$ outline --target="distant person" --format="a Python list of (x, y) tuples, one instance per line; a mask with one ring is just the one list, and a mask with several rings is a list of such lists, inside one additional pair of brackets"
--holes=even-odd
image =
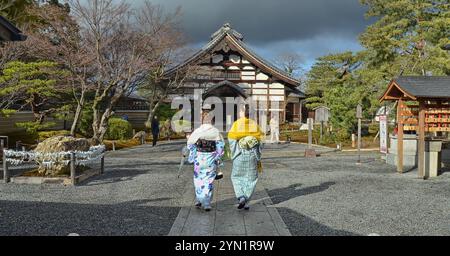
[(272, 117), (272, 118), (270, 121), (270, 127), (271, 137), (270, 142), (273, 143), (279, 143), (280, 141), (279, 137), (280, 137), (279, 125), (279, 121), (274, 117)]
[(159, 121), (158, 117), (156, 116), (155, 116), (152, 121), (151, 126), (152, 133), (153, 137), (153, 146), (154, 148), (157, 144), (160, 132)]
[(223, 138), (218, 129), (211, 125), (206, 119), (208, 112), (204, 110), (202, 117), (202, 125), (191, 134), (188, 139), (187, 146), (190, 152), (189, 157), (189, 162), (194, 164), (194, 184), (196, 201), (195, 206), (199, 208), (202, 207), (206, 211), (210, 211), (214, 187), (214, 182), (216, 178), (217, 169), (221, 162), (222, 156), (223, 158), (225, 144)]
[(249, 203), (255, 190), (258, 179), (258, 172), (262, 170), (261, 159), (261, 144), (264, 137), (264, 134), (256, 121), (249, 119), (249, 108), (247, 105), (244, 110), (240, 113), (241, 118), (236, 121), (228, 134), (228, 138), (230, 146), (231, 156), (233, 163), (231, 178), (238, 203), (238, 209), (242, 209), (249, 210)]

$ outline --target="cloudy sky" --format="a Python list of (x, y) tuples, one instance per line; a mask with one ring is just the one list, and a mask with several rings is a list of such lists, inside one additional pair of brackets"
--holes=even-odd
[[(199, 48), (209, 40), (211, 34), (226, 22), (231, 23), (232, 27), (244, 35), (245, 42), (252, 47), (254, 51), (268, 60), (273, 60), (282, 52), (295, 52), (304, 57), (306, 68), (310, 67), (317, 57), (331, 53), (348, 50), (357, 50), (361, 49), (357, 38), (359, 33), (363, 32), (370, 21), (364, 17), (365, 7), (360, 4), (358, 0), (153, 0), (152, 3), (161, 4), (168, 11), (174, 10), (177, 6), (181, 6), (183, 14), (182, 25), (193, 48)], [(140, 0), (128, 0), (138, 5)]]

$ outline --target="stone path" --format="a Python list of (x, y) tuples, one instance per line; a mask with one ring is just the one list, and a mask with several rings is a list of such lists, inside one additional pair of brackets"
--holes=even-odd
[(272, 201), (260, 184), (257, 186), (257, 190), (251, 203), (249, 211), (241, 210), (237, 210), (237, 205), (230, 177), (231, 169), (231, 163), (227, 162), (224, 170), (224, 178), (216, 183), (215, 193), (213, 203), (213, 211), (207, 212), (194, 206), (194, 198), (193, 185), (191, 182), (186, 186), (184, 196), (184, 206), (181, 210), (168, 236), (291, 236), (290, 232), (280, 216), (276, 208), (272, 207)]

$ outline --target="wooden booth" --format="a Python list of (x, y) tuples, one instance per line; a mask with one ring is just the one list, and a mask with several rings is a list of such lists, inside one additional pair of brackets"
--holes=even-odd
[(396, 152), (397, 168), (399, 173), (403, 173), (404, 169), (404, 136), (408, 136), (417, 141), (417, 164), (420, 178), (429, 178), (437, 175), (431, 166), (435, 166), (434, 169), (440, 170), (441, 166), (441, 161), (442, 143), (449, 139), (450, 127), (450, 77), (446, 76), (439, 77), (435, 76), (411, 76), (407, 77), (400, 77), (392, 80), (380, 101), (397, 101), (397, 139)]

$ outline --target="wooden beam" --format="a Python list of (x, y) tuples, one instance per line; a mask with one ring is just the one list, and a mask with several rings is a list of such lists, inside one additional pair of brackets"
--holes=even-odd
[(398, 102), (397, 111), (397, 123), (398, 127), (397, 142), (397, 156), (398, 160), (397, 165), (397, 169), (398, 173), (402, 174), (403, 172), (403, 125), (402, 118), (401, 114), (403, 106), (403, 101), (401, 98)]
[(425, 105), (424, 101), (419, 101), (419, 115), (418, 120), (419, 118), (418, 133), (418, 162), (419, 178), (428, 178), (426, 177), (425, 168)]

